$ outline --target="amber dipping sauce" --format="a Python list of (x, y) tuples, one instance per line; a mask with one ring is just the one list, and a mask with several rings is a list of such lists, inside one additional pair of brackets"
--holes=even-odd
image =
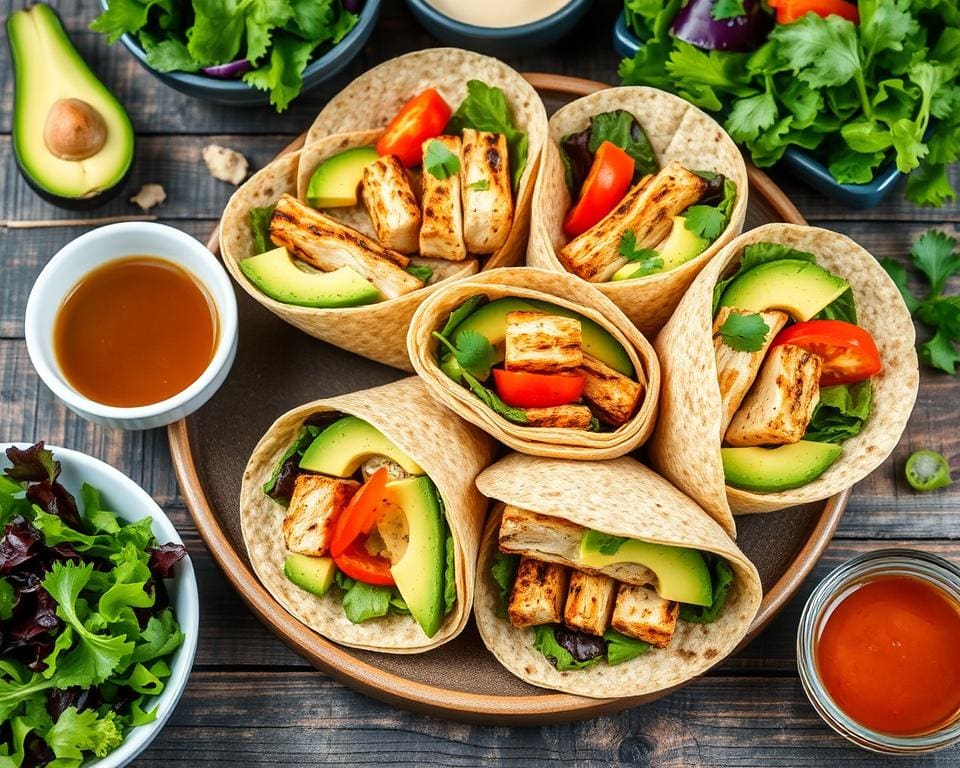
[(149, 256), (132, 256), (107, 263), (85, 275), (70, 292), (58, 310), (54, 325), (54, 353), (64, 376), (70, 385), (87, 398), (106, 405), (124, 407), (142, 406), (162, 401), (184, 390), (199, 377), (211, 361), (217, 344), (219, 320), (213, 300), (191, 274), (169, 261)]
[(815, 653), (818, 670), (823, 684), (835, 702), (851, 719), (872, 730), (898, 736), (919, 735), (932, 732), (949, 723), (960, 713), (960, 605), (942, 589), (914, 577), (893, 575), (878, 577), (854, 587), (835, 601), (817, 641)]

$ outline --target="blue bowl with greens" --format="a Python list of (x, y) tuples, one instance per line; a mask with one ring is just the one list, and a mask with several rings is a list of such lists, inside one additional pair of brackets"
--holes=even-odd
[[(265, 53), (258, 57), (259, 65), (253, 68), (245, 57), (191, 72), (183, 69), (196, 67), (185, 45), (187, 27), (166, 38), (159, 38), (156, 26), (163, 10), (151, 11), (147, 26), (132, 35), (115, 27), (106, 13), (94, 21), (90, 28), (108, 35), (110, 43), (118, 38), (143, 67), (169, 87), (187, 95), (233, 106), (258, 106), (273, 104), (279, 113), (283, 111), (292, 99), (340, 73), (360, 52), (372, 33), (380, 13), (380, 0), (334, 0), (340, 11), (332, 25), (315, 24), (316, 28), (306, 32), (298, 25), (299, 35), (278, 28), (295, 22), (289, 20), (272, 27), (273, 21), (259, 29), (272, 35)], [(280, 78), (271, 73), (271, 66), (295, 66), (305, 55), (308, 61), (301, 74), (302, 85), (288, 85), (289, 73)], [(211, 36), (210, 49), (222, 43), (222, 25), (211, 25), (219, 34)], [(241, 49), (250, 45), (249, 32), (239, 32)], [(259, 80), (265, 88), (257, 88), (244, 78)], [(100, 0), (104, 11), (108, 10), (111, 0)]]

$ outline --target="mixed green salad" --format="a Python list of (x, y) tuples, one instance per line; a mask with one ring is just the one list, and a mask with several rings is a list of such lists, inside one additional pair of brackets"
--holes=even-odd
[(9, 768), (50, 765), (67, 768), (109, 753), (121, 743), (129, 729), (151, 722), (157, 714), (150, 701), (162, 692), (171, 673), (170, 658), (184, 640), (163, 583), (187, 552), (181, 544), (157, 544), (152, 531), (152, 517), (129, 523), (104, 507), (97, 489), (85, 483), (80, 490), (80, 506), (58, 480), (60, 464), (42, 442), (24, 450), (11, 446), (6, 453), (11, 463), (0, 478), (0, 767)]

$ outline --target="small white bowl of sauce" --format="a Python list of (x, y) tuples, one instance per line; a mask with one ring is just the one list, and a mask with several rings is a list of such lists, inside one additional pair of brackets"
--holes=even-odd
[(232, 285), (220, 262), (197, 240), (174, 228), (157, 223), (135, 222), (104, 226), (80, 236), (56, 253), (37, 278), (26, 304), (25, 333), (29, 356), (40, 378), (68, 407), (83, 418), (105, 426), (126, 429), (147, 429), (167, 425), (197, 410), (218, 390), (229, 372), (237, 349), (237, 307)]

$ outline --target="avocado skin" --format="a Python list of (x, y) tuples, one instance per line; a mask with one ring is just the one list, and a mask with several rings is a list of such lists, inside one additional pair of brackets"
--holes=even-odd
[[(133, 161), (116, 184), (99, 192), (95, 195), (75, 198), (56, 195), (43, 188), (32, 176), (21, 160), (19, 153), (14, 145), (14, 156), (21, 176), (34, 193), (47, 202), (57, 207), (69, 210), (85, 211), (97, 208), (116, 198), (126, 186), (132, 174), (133, 166)], [(136, 154), (136, 145), (134, 140), (133, 154)]]

